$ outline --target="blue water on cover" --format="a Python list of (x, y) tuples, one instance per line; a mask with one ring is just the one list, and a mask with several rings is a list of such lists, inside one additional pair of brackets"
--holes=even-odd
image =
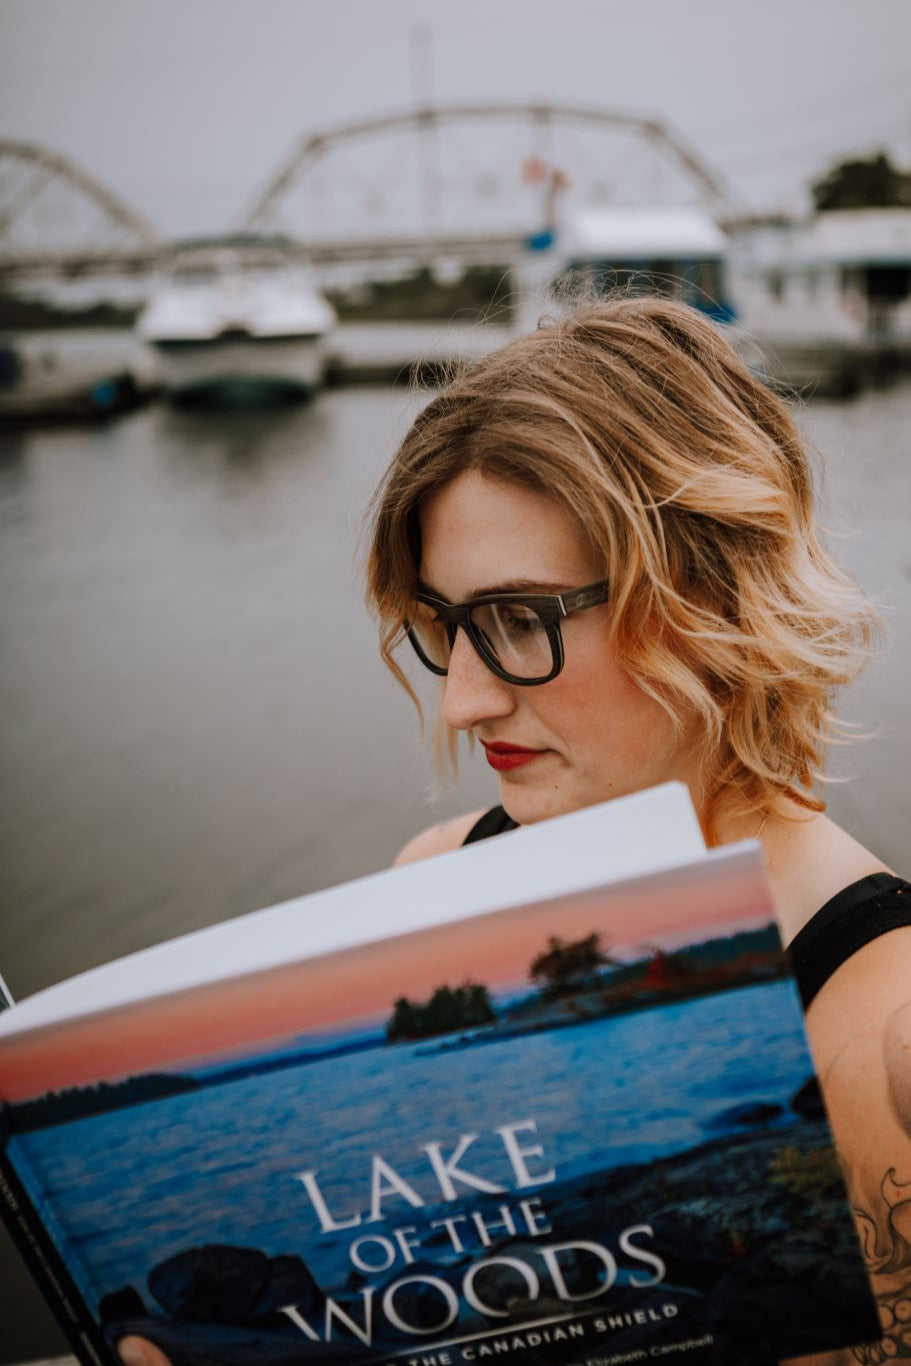
[[(463, 1133), (479, 1134), (459, 1165), (508, 1189), (498, 1200), (511, 1203), (556, 1189), (551, 1183), (519, 1191), (496, 1127), (534, 1120), (538, 1134), (520, 1133), (522, 1147), (540, 1144), (544, 1156), (526, 1158), (533, 1175), (553, 1169), (559, 1181), (669, 1155), (737, 1130), (718, 1120), (729, 1108), (760, 1100), (784, 1106), (811, 1072), (794, 985), (782, 981), (530, 1036), (448, 1051), (434, 1051), (434, 1043), (378, 1048), (267, 1073), (25, 1134), (14, 1143), (49, 1197), (73, 1253), (90, 1278), (77, 1277), (90, 1302), (131, 1282), (147, 1297), (146, 1274), (156, 1262), (194, 1245), (222, 1243), (305, 1257), (325, 1289), (342, 1284), (351, 1268), (347, 1250), (358, 1235), (391, 1235), (392, 1229), (450, 1215), (421, 1144), (436, 1142), (451, 1155)], [(383, 1202), (384, 1222), (324, 1234), (297, 1172), (314, 1170), (330, 1210), (338, 1221), (368, 1210), (371, 1155), (380, 1154), (427, 1203), (418, 1210), (397, 1194)]]

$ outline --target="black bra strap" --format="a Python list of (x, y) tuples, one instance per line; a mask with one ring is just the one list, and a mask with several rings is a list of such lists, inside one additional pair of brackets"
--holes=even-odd
[(826, 903), (797, 934), (788, 948), (804, 1006), (807, 1007), (824, 984), (845, 961), (866, 944), (893, 929), (911, 925), (911, 884), (890, 874), (876, 873), (863, 878), (844, 889)]

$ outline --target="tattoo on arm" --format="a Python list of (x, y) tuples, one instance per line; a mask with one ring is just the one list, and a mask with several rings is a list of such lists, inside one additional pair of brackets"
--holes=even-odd
[(888, 1360), (911, 1359), (911, 1198), (911, 1182), (899, 1183), (895, 1177), (895, 1169), (889, 1169), (881, 1182), (882, 1212), (877, 1220), (871, 1211), (854, 1208), (854, 1213), (860, 1228), (864, 1257), (874, 1285), (884, 1336), (880, 1343), (852, 1348), (852, 1355), (864, 1366), (875, 1366)]
[[(879, 1366), (880, 1362), (911, 1360), (911, 1171), (905, 1173), (909, 1179), (900, 1180), (893, 1166), (880, 1178), (878, 1198), (865, 1208), (853, 1207), (860, 1233), (863, 1253), (876, 1295), (884, 1335), (880, 1343), (851, 1348), (853, 1358), (863, 1366)], [(901, 1130), (911, 1139), (911, 1006), (910, 1002), (892, 1014), (883, 1037), (883, 1058), (888, 1086), (889, 1107)]]

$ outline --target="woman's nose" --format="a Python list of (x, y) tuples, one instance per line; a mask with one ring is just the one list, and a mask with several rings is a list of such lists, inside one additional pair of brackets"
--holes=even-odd
[(469, 730), (485, 720), (509, 715), (515, 708), (514, 690), (510, 685), (496, 676), (482, 660), (463, 629), (459, 627), (452, 646), (447, 675), (445, 679), (442, 715), (447, 725), (456, 730)]

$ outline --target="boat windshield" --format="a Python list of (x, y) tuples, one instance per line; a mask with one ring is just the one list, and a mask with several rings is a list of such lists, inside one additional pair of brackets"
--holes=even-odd
[(594, 293), (604, 295), (616, 292), (639, 295), (659, 295), (679, 299), (698, 307), (719, 302), (723, 292), (722, 264), (719, 259), (710, 257), (696, 258), (690, 257), (634, 260), (628, 259), (611, 260), (591, 257), (573, 259), (555, 284), (555, 289), (562, 295), (568, 288), (571, 293), (581, 289), (587, 295)]

